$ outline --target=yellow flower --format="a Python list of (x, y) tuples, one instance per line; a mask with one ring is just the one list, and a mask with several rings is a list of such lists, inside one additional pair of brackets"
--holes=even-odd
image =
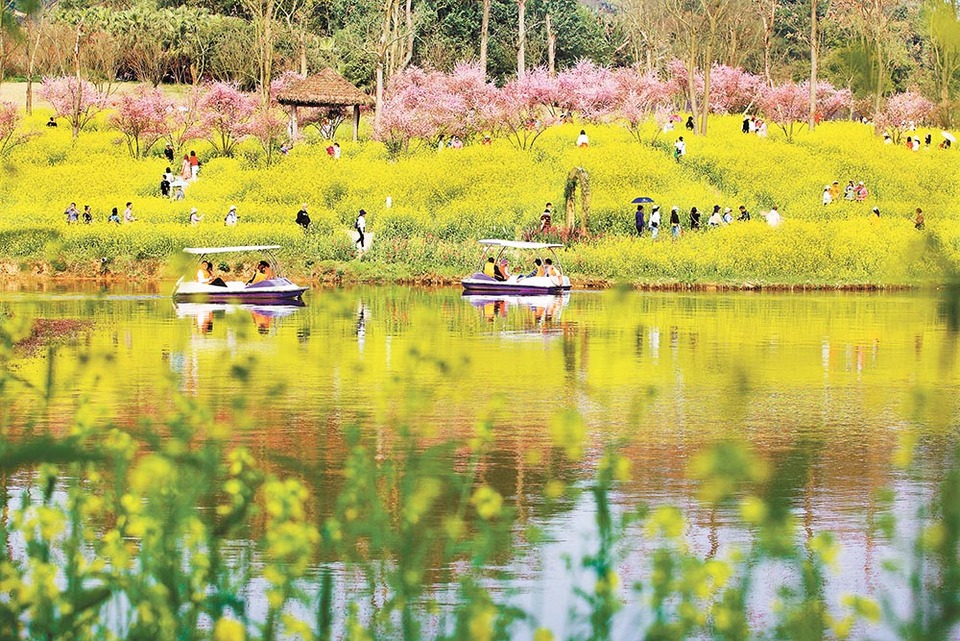
[(222, 618), (217, 621), (214, 627), (213, 636), (213, 641), (245, 641), (246, 637), (244, 626), (240, 622), (230, 619)]
[(484, 485), (476, 489), (470, 501), (475, 508), (479, 516), (485, 520), (489, 520), (497, 516), (501, 513), (503, 500), (500, 494), (488, 485)]

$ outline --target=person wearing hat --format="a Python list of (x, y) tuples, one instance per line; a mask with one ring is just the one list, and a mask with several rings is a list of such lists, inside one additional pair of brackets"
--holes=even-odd
[(723, 209), (722, 220), (724, 224), (730, 224), (733, 220), (732, 214), (732, 210), (729, 206)]
[(823, 190), (822, 199), (822, 204), (825, 206), (829, 205), (833, 202), (833, 197), (830, 189), (830, 185), (826, 185)]
[(358, 233), (358, 250), (363, 251), (365, 247), (365, 219), (366, 213), (364, 209), (360, 209), (355, 224), (355, 229)]
[(296, 217), (295, 223), (301, 226), (304, 230), (308, 229), (311, 222), (310, 218), (307, 211), (307, 203), (303, 203), (301, 209), (297, 212)]
[(670, 218), (671, 232), (673, 237), (676, 238), (680, 237), (681, 231), (679, 214), (679, 210), (678, 206), (673, 206), (671, 210)]
[(880, 218), (880, 211), (878, 207), (873, 207), (872, 210), (873, 215), (877, 218)]
[(661, 214), (659, 205), (654, 205), (651, 211), (649, 226), (651, 232), (651, 236), (654, 240), (658, 237), (660, 222), (661, 224)]
[(228, 212), (225, 217), (224, 222), (224, 226), (235, 226), (238, 221), (238, 216), (236, 212), (237, 209), (236, 206), (231, 206)]
[(190, 215), (189, 220), (190, 224), (195, 226), (199, 224), (200, 221), (204, 218), (198, 214), (198, 209), (194, 206), (190, 211)]

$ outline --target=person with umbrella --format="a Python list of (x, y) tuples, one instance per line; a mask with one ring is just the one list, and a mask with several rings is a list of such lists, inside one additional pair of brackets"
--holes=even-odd
[(642, 237), (643, 233), (647, 226), (646, 224), (645, 215), (644, 204), (653, 203), (653, 199), (648, 197), (638, 197), (632, 200), (632, 204), (636, 204), (637, 208), (635, 214), (635, 225), (638, 235)]

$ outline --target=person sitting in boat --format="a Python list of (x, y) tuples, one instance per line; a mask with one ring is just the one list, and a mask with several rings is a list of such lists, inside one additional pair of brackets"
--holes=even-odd
[(545, 275), (549, 277), (555, 282), (559, 281), (560, 275), (557, 269), (553, 265), (552, 259), (549, 258), (545, 260), (545, 264), (544, 269)]
[(263, 281), (268, 280), (273, 276), (270, 273), (269, 263), (262, 259), (258, 264), (256, 269), (250, 280), (248, 280), (247, 285), (256, 284)]
[(199, 283), (217, 286), (226, 287), (226, 283), (219, 277), (214, 277), (212, 263), (209, 261), (203, 261), (200, 266), (197, 273), (197, 280)]
[(508, 280), (511, 276), (508, 267), (508, 263), (506, 258), (502, 258), (499, 263), (494, 265), (494, 277), (498, 280), (504, 281)]
[(534, 262), (535, 266), (534, 270), (530, 273), (525, 276), (527, 277), (541, 277), (545, 275), (542, 258), (537, 257)]
[(488, 276), (492, 278), (496, 278), (496, 272), (495, 257), (489, 256), (484, 266), (483, 273)]

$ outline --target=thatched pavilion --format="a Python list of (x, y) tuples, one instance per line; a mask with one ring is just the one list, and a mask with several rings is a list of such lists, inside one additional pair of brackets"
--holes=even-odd
[(292, 83), (278, 95), (278, 102), (287, 107), (290, 113), (291, 133), (293, 138), (298, 135), (299, 126), (298, 107), (336, 108), (353, 107), (353, 140), (357, 140), (361, 105), (373, 105), (372, 99), (331, 68), (326, 68), (321, 71), (304, 79)]

